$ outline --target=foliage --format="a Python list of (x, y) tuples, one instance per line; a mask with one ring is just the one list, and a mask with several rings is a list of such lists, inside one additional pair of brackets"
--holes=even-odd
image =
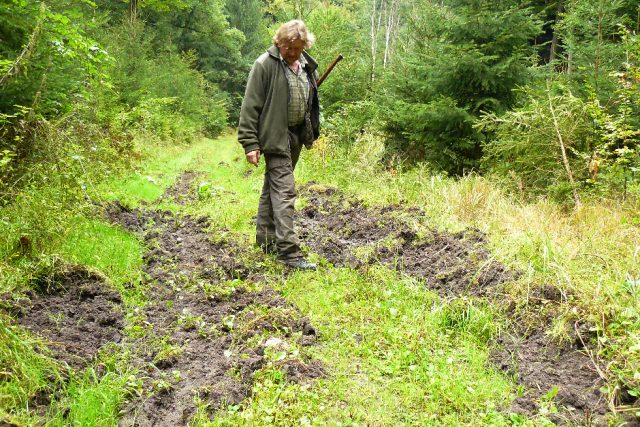
[[(231, 26), (225, 14), (225, 3), (220, 0), (185, 0), (182, 9), (149, 13), (148, 19), (149, 23), (145, 28), (153, 27), (153, 31), (147, 31), (147, 37), (154, 42), (151, 51), (154, 56), (174, 49), (183, 54), (189, 53), (188, 66), (196, 69), (204, 76), (210, 87), (218, 87), (230, 97), (233, 117), (236, 118), (236, 111), (239, 107), (239, 100), (244, 91), (244, 85), (248, 69), (247, 61), (241, 56), (241, 49), (247, 39), (242, 31)], [(169, 63), (160, 67), (170, 72), (174, 69)], [(180, 76), (174, 76), (174, 82), (180, 82)]]
[(24, 408), (28, 407), (30, 399), (39, 394), (46, 395), (63, 380), (60, 366), (50, 358), (43, 344), (15, 326), (9, 317), (4, 312), (0, 314), (0, 369), (3, 374), (3, 380), (0, 384), (0, 419), (7, 423), (11, 412), (24, 412), (23, 416), (29, 417)]
[[(489, 133), (493, 136), (484, 146), (485, 157), (483, 163), (486, 168), (509, 178), (516, 189), (533, 194), (548, 194), (563, 202), (571, 191), (571, 183), (563, 161), (561, 143), (567, 151), (571, 171), (575, 179), (584, 183), (589, 178), (588, 169), (589, 160), (595, 137), (585, 103), (579, 98), (575, 96), (561, 83), (541, 90), (530, 88), (522, 91), (523, 100), (521, 106), (502, 115), (485, 114), (476, 126), (482, 130)], [(559, 126), (554, 126), (554, 112)]]
[(623, 64), (623, 71), (613, 74), (617, 79), (617, 86), (608, 104), (604, 106), (593, 92), (589, 106), (589, 112), (593, 120), (599, 137), (592, 156), (592, 182), (595, 187), (610, 194), (619, 194), (625, 199), (629, 192), (629, 185), (638, 185), (640, 166), (640, 37), (625, 35), (628, 61)]
[(410, 152), (434, 162), (440, 169), (457, 174), (476, 167), (482, 154), (481, 147), (482, 136), (472, 125), (482, 111), (499, 112), (508, 109), (514, 101), (512, 89), (526, 81), (528, 76), (527, 61), (532, 49), (527, 42), (540, 32), (540, 22), (532, 16), (529, 9), (510, 2), (461, 1), (448, 3), (447, 7), (430, 5), (417, 9), (409, 20), (407, 35), (409, 42), (399, 57), (389, 84), (389, 93), (384, 93), (388, 106), (388, 128)]
[(624, 45), (621, 40), (626, 28), (630, 27), (634, 19), (625, 14), (627, 0), (606, 1), (602, 0), (569, 0), (566, 5), (566, 11), (556, 27), (567, 54), (564, 60), (567, 73), (575, 83), (574, 90), (585, 95), (590, 91), (595, 94), (598, 99), (603, 100), (607, 99), (614, 89), (615, 79), (610, 74), (624, 59)]
[(322, 73), (323, 68), (327, 68), (340, 53), (345, 57), (321, 86), (320, 93), (322, 97), (322, 104), (326, 115), (332, 115), (342, 106), (363, 101), (367, 97), (369, 86), (367, 71), (368, 67), (367, 53), (364, 48), (363, 31), (358, 26), (352, 13), (342, 7), (332, 5), (315, 9), (310, 15), (307, 21), (309, 26), (318, 36), (318, 41), (313, 48), (312, 53), (320, 65)]
[(56, 9), (44, 2), (11, 0), (9, 6), (0, 10), (0, 58), (0, 87), (4, 95), (0, 98), (0, 113), (11, 114), (15, 112), (17, 105), (31, 108), (36, 114), (53, 115), (68, 112), (73, 101), (72, 95), (80, 92), (87, 79), (96, 75), (98, 65), (106, 59), (106, 54), (87, 34), (87, 27), (91, 29), (91, 24), (85, 26), (80, 8), (60, 3)]

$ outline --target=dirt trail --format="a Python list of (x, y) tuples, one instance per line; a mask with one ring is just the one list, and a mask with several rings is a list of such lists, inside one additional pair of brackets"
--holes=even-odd
[[(519, 275), (491, 258), (484, 235), (475, 229), (455, 234), (431, 230), (424, 236), (417, 236), (408, 224), (423, 214), (420, 210), (401, 206), (365, 207), (360, 201), (347, 198), (336, 189), (311, 184), (301, 188), (301, 193), (309, 203), (298, 213), (297, 225), (303, 240), (310, 248), (336, 266), (348, 266), (358, 268), (378, 262), (424, 281), (425, 285), (446, 297), (473, 296), (505, 304), (502, 289)], [(492, 360), (497, 367), (516, 375), (517, 381), (527, 389), (523, 396), (517, 398), (509, 410), (535, 416), (546, 399), (554, 400), (560, 411), (549, 417), (561, 424), (606, 425), (604, 418), (609, 406), (599, 389), (603, 384), (594, 363), (583, 350), (584, 346), (576, 335), (575, 341), (562, 344), (553, 341), (544, 333), (549, 324), (542, 318), (528, 330), (515, 330), (520, 319), (513, 319), (514, 330), (504, 333), (491, 344), (495, 349)], [(551, 306), (560, 302), (552, 298), (556, 293), (548, 292), (540, 300)]]
[[(223, 405), (240, 403), (250, 392), (254, 373), (268, 365), (283, 370), (291, 381), (304, 381), (324, 375), (324, 369), (316, 362), (289, 350), (315, 344), (317, 332), (307, 319), (266, 284), (262, 253), (253, 249), (242, 238), (210, 224), (206, 217), (195, 218), (149, 208), (131, 209), (116, 203), (106, 207), (106, 218), (141, 236), (148, 250), (144, 257), (146, 278), (143, 284), (149, 303), (126, 314), (119, 295), (98, 275), (80, 267), (68, 267), (57, 273), (42, 277), (28, 299), (10, 309), (20, 323), (50, 341), (55, 357), (77, 370), (85, 366), (108, 344), (123, 345), (135, 354), (132, 364), (142, 372), (143, 384), (138, 396), (127, 403), (120, 426), (186, 426), (198, 407), (212, 413)], [(301, 190), (309, 204), (297, 214), (297, 226), (302, 239), (311, 249), (336, 266), (360, 268), (378, 262), (424, 281), (425, 285), (447, 297), (468, 296), (495, 300), (517, 275), (491, 257), (484, 235), (475, 230), (454, 234), (432, 230), (420, 237), (408, 224), (424, 213), (417, 209), (400, 206), (367, 207), (357, 200), (350, 200), (335, 189), (310, 184)], [(560, 345), (545, 336), (546, 323), (542, 319), (536, 327), (502, 334), (494, 343), (493, 364), (514, 375), (526, 391), (508, 410), (535, 416), (547, 397), (554, 400), (560, 411), (551, 418), (560, 424), (603, 425), (607, 405), (598, 389), (602, 384), (593, 363), (584, 352), (580, 339)], [(188, 204), (194, 197), (193, 181), (199, 175), (187, 172), (162, 198)], [(555, 292), (544, 292), (540, 298), (548, 307), (558, 303)]]
[(186, 425), (196, 409), (194, 402), (196, 395), (209, 412), (213, 412), (223, 404), (239, 404), (250, 392), (253, 372), (269, 364), (280, 368), (289, 374), (290, 380), (301, 381), (323, 375), (323, 371), (317, 362), (291, 356), (276, 362), (269, 357), (270, 342), (286, 349), (292, 344), (311, 345), (315, 342), (316, 331), (299, 312), (272, 289), (263, 285), (258, 291), (250, 291), (238, 284), (240, 279), (249, 283), (263, 282), (264, 276), (260, 255), (237, 242), (237, 236), (226, 237), (227, 230), (211, 230), (207, 219), (176, 215), (169, 212), (140, 209), (132, 210), (114, 204), (107, 213), (111, 220), (142, 236), (149, 250), (145, 257), (145, 271), (148, 275), (148, 292), (151, 302), (140, 314), (139, 324), (148, 326), (149, 332), (135, 347), (153, 349), (142, 357), (141, 365), (150, 368), (143, 398), (130, 404), (121, 425), (152, 426), (169, 426)]
[[(53, 350), (54, 356), (75, 369), (81, 369), (93, 361), (98, 352), (110, 343), (112, 351), (119, 351), (117, 345), (121, 345), (133, 354), (132, 365), (139, 369), (143, 383), (138, 396), (131, 399), (123, 410), (122, 426), (185, 426), (199, 407), (211, 414), (224, 405), (241, 403), (250, 392), (254, 373), (267, 366), (282, 370), (289, 381), (302, 382), (325, 375), (320, 363), (306, 358), (304, 348), (316, 343), (316, 331), (306, 318), (275, 291), (264, 283), (263, 255), (223, 229), (214, 229), (205, 217), (197, 218), (151, 209), (130, 209), (116, 202), (104, 210), (110, 221), (138, 234), (149, 250), (144, 256), (144, 288), (148, 303), (143, 307), (131, 308), (125, 317), (120, 295), (107, 285), (102, 277), (81, 267), (67, 267), (62, 271), (42, 276), (29, 298), (9, 308), (21, 324), (44, 338)], [(181, 177), (162, 197), (184, 204), (192, 200), (192, 182), (198, 175), (190, 174)]]

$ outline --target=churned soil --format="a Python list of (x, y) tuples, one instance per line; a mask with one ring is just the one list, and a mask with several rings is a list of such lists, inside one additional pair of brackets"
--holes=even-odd
[[(255, 372), (267, 366), (283, 370), (289, 381), (302, 382), (325, 375), (323, 367), (315, 361), (287, 350), (316, 344), (317, 333), (306, 317), (269, 286), (262, 264), (264, 256), (227, 230), (217, 228), (205, 217), (194, 217), (142, 207), (134, 210), (115, 202), (104, 209), (107, 219), (137, 234), (146, 246), (144, 287), (148, 302), (142, 307), (128, 310), (127, 317), (120, 296), (99, 274), (78, 266), (67, 266), (37, 279), (34, 288), (17, 304), (9, 304), (12, 317), (46, 341), (56, 358), (74, 369), (82, 369), (109, 343), (126, 346), (133, 354), (132, 363), (141, 373), (142, 387), (123, 409), (122, 426), (183, 426), (189, 423), (197, 408), (213, 413), (223, 405), (240, 403), (249, 395)], [(368, 264), (381, 263), (423, 281), (426, 286), (449, 298), (465, 295), (495, 301), (517, 274), (491, 257), (484, 234), (472, 229), (456, 234), (431, 230), (419, 236), (410, 224), (424, 214), (418, 209), (404, 206), (367, 207), (358, 200), (349, 199), (335, 189), (311, 184), (301, 189), (308, 204), (297, 213), (296, 222), (302, 242), (333, 265), (365, 269)], [(536, 327), (524, 330), (515, 327), (496, 338), (491, 359), (495, 366), (514, 376), (524, 390), (508, 410), (535, 416), (547, 399), (554, 401), (559, 411), (550, 418), (562, 425), (605, 425), (608, 404), (599, 389), (603, 384), (596, 361), (588, 357), (589, 336), (576, 329), (575, 339), (560, 343), (545, 335), (545, 320), (541, 318)], [(193, 181), (199, 175), (187, 172), (162, 197), (186, 204), (194, 199)], [(553, 289), (540, 295), (547, 306), (562, 303)]]
[(55, 358), (73, 368), (80, 369), (88, 364), (105, 344), (121, 342), (124, 322), (121, 297), (118, 292), (106, 285), (103, 277), (80, 266), (67, 266), (53, 273), (43, 275), (35, 281), (33, 290), (28, 292), (11, 311), (17, 319), (18, 323), (44, 339)]
[[(324, 375), (324, 371), (318, 362), (287, 353), (293, 344), (301, 347), (316, 344), (316, 331), (306, 318), (275, 291), (264, 284), (265, 276), (262, 270), (263, 255), (240, 244), (238, 236), (230, 236), (227, 230), (213, 228), (206, 217), (181, 216), (170, 212), (143, 209), (131, 209), (115, 203), (105, 210), (111, 221), (139, 234), (149, 249), (145, 256), (146, 287), (149, 303), (135, 315), (131, 327), (145, 332), (133, 344), (138, 358), (137, 365), (145, 371), (144, 387), (140, 397), (128, 403), (120, 426), (179, 426), (188, 424), (196, 410), (196, 399), (201, 407), (212, 413), (224, 405), (241, 403), (250, 392), (254, 372), (268, 365), (282, 370), (290, 381), (301, 382)], [(242, 283), (261, 283), (256, 290), (248, 290)], [(273, 357), (279, 351), (287, 357)]]
[(536, 414), (545, 400), (555, 402), (561, 409), (558, 413), (549, 415), (552, 420), (559, 424), (583, 425), (592, 426), (607, 425), (605, 418), (608, 408), (608, 403), (599, 389), (605, 384), (598, 372), (597, 362), (591, 359), (584, 351), (582, 339), (577, 337), (574, 341), (560, 344), (551, 340), (541, 328), (525, 334), (503, 334), (498, 340), (496, 350), (492, 356), (493, 362), (502, 369), (515, 375), (519, 384), (526, 385), (525, 393), (514, 400), (511, 409), (514, 413)]
[[(420, 237), (410, 225), (423, 214), (419, 209), (403, 206), (366, 207), (358, 200), (346, 198), (338, 189), (312, 184), (300, 188), (307, 205), (297, 213), (297, 227), (303, 242), (333, 265), (360, 268), (373, 263), (382, 263), (407, 275), (423, 280), (427, 287), (446, 297), (471, 296), (501, 302), (504, 288), (519, 275), (491, 257), (484, 234), (476, 230), (453, 233), (430, 230)], [(537, 415), (545, 399), (555, 402), (559, 412), (550, 417), (558, 424), (605, 425), (604, 415), (609, 411), (606, 399), (599, 389), (603, 384), (596, 362), (589, 357), (587, 352), (588, 338), (567, 343), (559, 343), (549, 338), (544, 331), (548, 324), (541, 318), (530, 332), (517, 327), (520, 319), (511, 319), (514, 327), (489, 344), (495, 348), (491, 360), (497, 367), (514, 376), (525, 391), (514, 402), (509, 411), (529, 415)], [(546, 288), (540, 297), (550, 306), (560, 304), (558, 292)]]
[(311, 249), (336, 266), (360, 267), (366, 264), (381, 263), (424, 281), (427, 286), (445, 296), (480, 295), (496, 291), (499, 286), (515, 277), (515, 273), (491, 257), (485, 237), (480, 231), (472, 230), (456, 234), (431, 230), (424, 236), (420, 236), (408, 225), (408, 220), (423, 215), (419, 209), (396, 205), (377, 207), (366, 207), (359, 200), (347, 199), (333, 188), (310, 185), (300, 190), (309, 203), (297, 214), (297, 225), (301, 238)]
[(170, 199), (181, 205), (185, 205), (193, 201), (197, 198), (197, 190), (194, 185), (194, 182), (198, 179), (202, 177), (203, 174), (192, 171), (186, 171), (178, 177), (177, 181), (170, 187), (166, 190), (163, 196), (163, 199)]

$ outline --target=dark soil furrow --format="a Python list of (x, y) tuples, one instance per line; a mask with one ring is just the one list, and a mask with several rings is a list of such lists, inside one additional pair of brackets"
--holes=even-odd
[(80, 266), (66, 265), (55, 273), (44, 275), (37, 279), (35, 286), (36, 291), (31, 291), (26, 294), (27, 300), (23, 299), (12, 311), (17, 315), (18, 323), (45, 339), (56, 358), (73, 368), (80, 369), (88, 364), (105, 344), (119, 342), (122, 338), (122, 330), (124, 321), (120, 295), (114, 290), (108, 287), (101, 276)]
[(148, 332), (134, 344), (140, 358), (138, 365), (148, 371), (142, 399), (131, 401), (120, 425), (151, 426), (185, 426), (196, 410), (195, 400), (212, 413), (222, 405), (240, 403), (250, 391), (254, 372), (270, 364), (283, 370), (291, 381), (302, 381), (322, 374), (322, 369), (316, 362), (290, 358), (277, 363), (270, 359), (266, 350), (270, 337), (277, 337), (279, 345), (287, 346), (295, 339), (301, 346), (315, 343), (315, 330), (299, 312), (272, 289), (265, 286), (256, 291), (248, 291), (239, 283), (256, 283), (265, 279), (261, 267), (261, 255), (240, 245), (235, 238), (226, 238), (226, 230), (209, 231), (210, 225), (206, 218), (197, 218), (144, 209), (128, 209), (117, 204), (107, 208), (108, 218), (141, 235), (149, 249), (144, 259), (150, 303), (140, 312), (136, 324)]
[(194, 182), (198, 179), (202, 177), (201, 173), (191, 171), (187, 171), (179, 176), (175, 184), (167, 189), (161, 199), (173, 199), (177, 204), (184, 205), (189, 204), (197, 198), (197, 190), (194, 186)]
[[(455, 234), (430, 230), (425, 236), (419, 236), (407, 224), (424, 214), (417, 209), (399, 206), (365, 207), (360, 201), (347, 199), (336, 188), (328, 188), (312, 184), (300, 189), (308, 203), (297, 215), (297, 226), (303, 242), (333, 265), (359, 268), (367, 264), (382, 263), (407, 275), (423, 280), (426, 286), (447, 297), (471, 296), (487, 299), (503, 307), (510, 305), (504, 299), (504, 288), (507, 283), (516, 279), (518, 275), (491, 257), (485, 237), (481, 232), (473, 230)], [(531, 415), (538, 414), (542, 406), (555, 402), (559, 409), (557, 414), (547, 415), (559, 424), (606, 425), (604, 418), (608, 408), (604, 395), (599, 390), (604, 383), (580, 341), (558, 343), (544, 333), (549, 323), (541, 317), (528, 332), (521, 331), (518, 319), (511, 319), (514, 330), (501, 336), (491, 345), (496, 347), (491, 359), (498, 367), (516, 376), (517, 382), (525, 387), (525, 393), (514, 401), (511, 411)], [(560, 301), (545, 300), (550, 308)]]

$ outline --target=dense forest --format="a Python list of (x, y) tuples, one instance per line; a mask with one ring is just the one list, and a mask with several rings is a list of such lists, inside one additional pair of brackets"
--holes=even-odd
[(543, 194), (578, 205), (583, 194), (625, 199), (637, 194), (638, 144), (638, 73), (640, 11), (635, 1), (480, 1), (418, 2), (393, 0), (336, 2), (228, 1), (35, 2), (11, 0), (1, 13), (1, 64), (2, 200), (10, 201), (18, 189), (66, 169), (69, 183), (82, 179), (78, 157), (112, 169), (112, 158), (126, 159), (133, 138), (141, 134), (186, 140), (200, 134), (214, 136), (236, 123), (246, 77), (253, 60), (269, 45), (272, 31), (281, 22), (295, 17), (304, 19), (319, 38), (312, 53), (325, 68), (339, 52), (347, 58), (322, 90), (324, 132), (342, 144), (351, 144), (365, 132), (384, 139), (388, 161), (428, 162), (434, 170), (460, 176), (471, 172), (500, 175), (514, 190), (533, 195)]
[[(187, 150), (191, 159), (210, 155), (222, 169), (233, 162), (243, 163), (241, 146), (234, 143), (234, 155), (211, 144), (234, 133), (251, 65), (271, 44), (275, 30), (287, 20), (302, 19), (317, 38), (310, 52), (323, 72), (340, 53), (344, 57), (320, 88), (321, 134), (302, 173), (309, 182), (324, 179), (350, 186), (394, 210), (406, 201), (440, 218), (426, 224), (456, 231), (465, 228), (481, 230), (499, 255), (477, 255), (487, 266), (497, 259), (525, 273), (507, 275), (521, 286), (502, 295), (514, 305), (447, 298), (420, 327), (455, 331), (486, 343), (499, 335), (498, 317), (541, 318), (548, 335), (580, 348), (598, 371), (605, 415), (638, 417), (640, 390), (640, 285), (638, 229), (640, 222), (640, 2), (631, 0), (4, 0), (0, 13), (0, 411), (1, 425), (39, 425), (38, 416), (58, 425), (115, 425), (125, 399), (141, 396), (148, 385), (116, 363), (99, 368), (115, 374), (66, 376), (39, 359), (43, 352), (13, 320), (13, 306), (46, 275), (55, 276), (73, 235), (105, 200), (127, 203), (115, 184), (133, 173), (143, 193), (154, 185), (169, 187), (168, 173), (157, 178), (146, 162), (150, 157), (170, 169)], [(330, 388), (316, 395), (303, 386), (282, 399), (289, 387), (267, 375), (255, 377), (262, 388), (253, 390), (254, 405), (227, 407), (228, 426), (251, 419), (259, 425), (320, 425), (350, 419), (357, 425), (428, 424), (421, 416), (429, 412), (440, 425), (518, 425), (546, 425), (554, 411), (545, 406), (557, 396), (557, 387), (537, 396), (534, 423), (499, 408), (472, 383), (463, 387), (484, 403), (459, 403), (444, 392), (448, 412), (414, 403), (415, 389), (397, 390), (384, 381), (397, 373), (387, 365), (376, 380), (409, 403), (387, 418), (344, 410), (340, 402), (355, 389)], [(325, 280), (336, 286), (344, 281), (347, 301), (352, 284), (395, 318), (401, 304), (435, 304), (431, 296), (407, 296), (403, 292), (414, 286), (366, 269)], [(203, 178), (197, 189), (198, 213), (222, 220), (225, 232), (245, 231), (253, 208), (220, 184)], [(100, 409), (114, 418), (99, 424), (68, 421), (87, 411), (74, 405), (83, 388), (107, 383), (121, 394)], [(124, 297), (128, 337), (137, 337), (138, 283), (151, 273), (104, 273), (112, 268), (91, 265), (109, 278)], [(283, 421), (260, 405), (268, 401), (281, 406), (292, 402), (291, 417)], [(307, 412), (323, 410), (323, 398), (336, 403), (327, 419), (306, 423)], [(429, 232), (402, 232), (379, 245), (424, 238)], [(214, 197), (230, 198), (220, 205), (242, 207), (223, 216), (210, 206)], [(534, 281), (544, 302), (524, 310), (519, 304), (530, 297)], [(282, 286), (290, 294), (312, 282), (296, 276)], [(51, 410), (30, 410), (44, 389), (59, 397), (38, 404)], [(337, 317), (358, 313), (342, 331), (370, 315), (349, 307)], [(422, 368), (414, 350), (403, 352), (413, 372)], [(190, 425), (209, 425), (209, 414), (198, 409)], [(143, 217), (147, 224), (170, 224), (163, 213)], [(235, 295), (237, 277), (230, 273), (223, 295)], [(294, 302), (321, 317), (322, 310), (303, 298)], [(180, 383), (180, 372), (168, 374), (153, 384)], [(403, 345), (425, 338), (422, 329), (408, 332)], [(590, 425), (590, 410), (578, 408), (583, 419), (566, 425)], [(399, 303), (389, 309), (385, 298), (397, 291)], [(252, 171), (236, 168), (238, 179), (252, 179)], [(344, 214), (338, 204), (327, 203), (335, 217)], [(339, 341), (340, 333), (326, 326), (327, 336)], [(339, 349), (324, 359), (342, 361)], [(368, 279), (384, 289), (370, 292)], [(443, 366), (451, 366), (453, 358), (443, 354)], [(477, 254), (464, 250), (471, 266)], [(371, 256), (373, 249), (361, 249), (361, 257)], [(323, 265), (340, 266), (327, 256)], [(377, 358), (378, 348), (362, 352)], [(194, 321), (182, 312), (178, 321)], [(469, 237), (483, 244), (486, 237)]]

